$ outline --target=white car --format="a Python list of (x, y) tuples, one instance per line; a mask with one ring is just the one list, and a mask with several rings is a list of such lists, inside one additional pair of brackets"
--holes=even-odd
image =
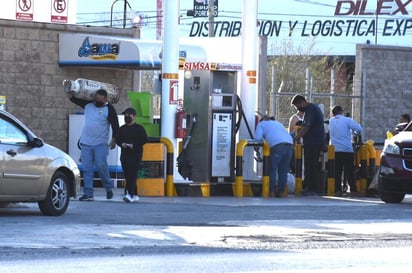
[(45, 143), (42, 139), (38, 138), (31, 130), (15, 117), (6, 111), (0, 110), (0, 203), (29, 202), (37, 202), (41, 212), (45, 215), (54, 216), (63, 215), (69, 206), (70, 196), (75, 198), (80, 188), (80, 172), (77, 165), (69, 155), (57, 148)]

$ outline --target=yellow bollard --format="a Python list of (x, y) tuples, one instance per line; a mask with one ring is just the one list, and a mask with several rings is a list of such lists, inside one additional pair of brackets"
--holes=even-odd
[(166, 148), (167, 152), (166, 161), (166, 196), (170, 197), (175, 196), (177, 196), (176, 190), (174, 186), (173, 164), (174, 152), (174, 148), (173, 144), (168, 138), (162, 137), (161, 136), (160, 141), (160, 142), (164, 144)]
[(269, 165), (270, 149), (269, 144), (268, 146), (267, 142), (264, 142), (263, 147), (263, 168), (262, 187), (262, 197), (266, 197), (265, 198), (269, 197), (269, 185), (270, 181), (269, 172)]
[(302, 192), (302, 162), (303, 164), (302, 157), (302, 145), (300, 144), (296, 144), (295, 147), (295, 192), (295, 196), (300, 196)]
[(361, 170), (360, 185), (359, 192), (365, 194), (367, 190), (367, 147), (366, 145), (362, 145), (360, 149), (361, 157)]
[(236, 150), (236, 169), (235, 174), (236, 172), (235, 183), (235, 188), (234, 195), (237, 197), (243, 197), (243, 154), (244, 148), (247, 144), (247, 140), (240, 140), (237, 145)]
[(335, 190), (335, 176), (336, 172), (335, 167), (335, 150), (333, 145), (329, 145), (328, 148), (328, 171), (327, 190), (327, 195), (330, 196), (334, 196)]

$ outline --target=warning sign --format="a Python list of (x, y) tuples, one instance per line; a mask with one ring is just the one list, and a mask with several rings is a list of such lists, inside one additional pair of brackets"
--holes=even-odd
[[(193, 12), (194, 12), (193, 16), (196, 17), (208, 17), (209, 11), (208, 13), (209, 7), (208, 9), (209, 0), (194, 0)], [(218, 0), (214, 0), (213, 3), (214, 3), (213, 8), (214, 17), (218, 17)]]
[(169, 93), (169, 104), (178, 104), (179, 100), (178, 99), (178, 80), (170, 80)]
[(33, 12), (34, 0), (16, 0), (16, 20), (32, 21), (33, 19)]
[(51, 0), (51, 22), (56, 23), (67, 23), (68, 17), (68, 1), (70, 0)]

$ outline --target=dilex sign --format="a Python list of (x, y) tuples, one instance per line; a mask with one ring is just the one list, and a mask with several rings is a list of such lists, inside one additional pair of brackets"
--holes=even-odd
[(375, 11), (370, 11), (374, 9), (369, 7), (372, 2), (373, 1), (369, 1), (369, 5), (367, 0), (357, 1), (346, 1), (338, 1), (336, 7), (335, 11), (335, 15), (395, 15), (399, 13), (403, 15), (408, 15), (407, 7), (412, 1), (409, 0), (404, 3), (400, 0), (382, 0), (376, 1), (377, 5)]
[[(402, 37), (408, 35), (412, 35), (412, 19), (409, 15), (408, 7), (412, 0), (379, 0), (375, 1), (359, 0), (339, 0), (333, 6), (333, 1), (328, 2), (330, 12), (329, 16), (325, 14), (325, 19), (315, 17), (312, 19), (299, 19), (305, 17), (298, 14), (294, 16), (289, 14), (284, 14), (274, 15), (276, 20), (267, 19), (263, 20), (259, 20), (257, 26), (259, 35), (269, 37), (290, 37), (294, 36), (309, 37), (369, 37), (378, 34), (384, 36), (395, 36)], [(215, 37), (236, 37), (242, 34), (242, 21), (215, 21), (213, 31)], [(191, 25), (189, 33), (189, 37), (207, 37), (209, 34), (209, 22), (205, 21), (194, 21)]]

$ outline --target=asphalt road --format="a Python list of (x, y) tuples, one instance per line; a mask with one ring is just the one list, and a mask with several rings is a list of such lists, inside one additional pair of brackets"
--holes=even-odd
[[(382, 248), (391, 253), (410, 251), (412, 244), (412, 197), (408, 195), (402, 204), (385, 204), (377, 198), (294, 197), (282, 198), (258, 198), (212, 197), (208, 198), (192, 197), (142, 197), (138, 203), (129, 204), (122, 202), (121, 190), (115, 194), (114, 200), (105, 200), (102, 193), (97, 193), (95, 202), (80, 202), (74, 199), (65, 215), (58, 217), (46, 217), (41, 215), (36, 204), (16, 204), (10, 207), (0, 209), (1, 234), (0, 247), (0, 261), (10, 263), (9, 270), (15, 270), (16, 264), (23, 266), (23, 261), (30, 260), (40, 264), (42, 260), (76, 259), (117, 258), (149, 256), (161, 263), (169, 259), (183, 259), (186, 254), (212, 258), (217, 255), (228, 255), (228, 259), (238, 260), (240, 253), (255, 253), (244, 259), (262, 259), (275, 253), (302, 251), (309, 255), (309, 251), (350, 251), (342, 255), (348, 256), (363, 249), (377, 250)], [(239, 272), (237, 267), (221, 271), (216, 264), (217, 271), (211, 270), (209, 272)], [(143, 263), (140, 272), (148, 271), (147, 264)], [(272, 261), (268, 260), (266, 270), (271, 267)], [(47, 272), (40, 267), (39, 272)], [(244, 267), (246, 273), (250, 267)], [(99, 270), (94, 272), (111, 272)], [(412, 262), (404, 266), (412, 266)]]

